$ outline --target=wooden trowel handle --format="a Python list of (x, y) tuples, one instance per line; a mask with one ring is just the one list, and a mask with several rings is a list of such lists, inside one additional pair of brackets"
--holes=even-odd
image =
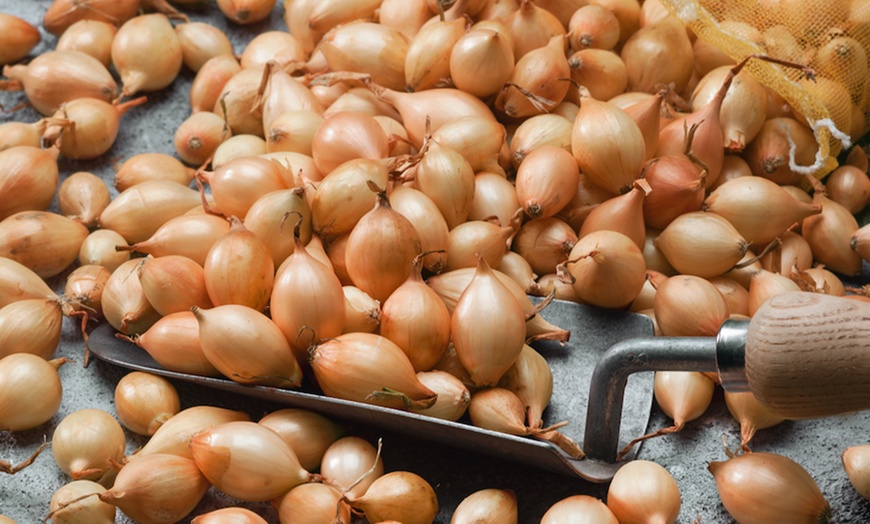
[(770, 298), (753, 316), (746, 336), (745, 353), (745, 370), (750, 389), (763, 404), (783, 416), (792, 419), (822, 417), (842, 413), (870, 409), (870, 303), (809, 292), (792, 292)]

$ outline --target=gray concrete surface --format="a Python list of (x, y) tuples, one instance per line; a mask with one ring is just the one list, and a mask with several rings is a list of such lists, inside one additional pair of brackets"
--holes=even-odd
[[(586, 493), (603, 498), (607, 487), (542, 473), (499, 461), (469, 455), (452, 447), (418, 442), (360, 427), (350, 430), (373, 440), (385, 435), (385, 459), (388, 469), (401, 466), (426, 476), (434, 463), (440, 463), (445, 470), (428, 478), (439, 490), (448, 491), (464, 477), (476, 476), (491, 479), (493, 486), (515, 486), (521, 503), (521, 522), (535, 522), (542, 514), (536, 508), (573, 493)], [(870, 443), (870, 414), (863, 413), (814, 421), (789, 422), (758, 433), (752, 449), (783, 454), (802, 464), (816, 480), (832, 507), (835, 522), (870, 523), (870, 503), (860, 497), (851, 486), (840, 463), (840, 454), (847, 446)], [(656, 461), (670, 470), (680, 486), (683, 504), (679, 521), (689, 523), (700, 517), (702, 523), (727, 523), (732, 521), (720, 504), (712, 476), (706, 471), (707, 462), (724, 459), (723, 438), (734, 448), (739, 441), (739, 429), (727, 412), (720, 391), (703, 419), (688, 424), (681, 433), (647, 442), (640, 451), (640, 458)], [(110, 181), (114, 173), (110, 165), (143, 151), (173, 153), (172, 139), (175, 128), (190, 113), (186, 94), (193, 76), (185, 71), (168, 90), (150, 95), (147, 105), (134, 109), (124, 118), (117, 143), (103, 160), (85, 163), (62, 162), (62, 177), (82, 169), (91, 171)], [(86, 370), (78, 363), (65, 365), (59, 372), (65, 389), (61, 408), (52, 421), (34, 430), (18, 433), (0, 432), (0, 458), (14, 464), (23, 460), (46, 439), (50, 439), (56, 424), (68, 413), (91, 406), (113, 412), (112, 391), (124, 371), (96, 361)], [(40, 523), (47, 513), (50, 495), (68, 480), (53, 462), (49, 449), (31, 467), (14, 476), (0, 475), (0, 513), (22, 524)], [(277, 406), (219, 395), (177, 383), (185, 407), (204, 401), (244, 409), (256, 418)], [(251, 28), (230, 27), (214, 6), (206, 13), (192, 14), (191, 19), (211, 21), (229, 33), (239, 53), (245, 40), (268, 27), (284, 28), (280, 1), (269, 21)], [(15, 14), (38, 25), (50, 0), (0, 0), (0, 12)], [(58, 355), (80, 360), (83, 345), (73, 323), (66, 319)], [(235, 503), (212, 489), (194, 514)], [(12, 114), (0, 113), (0, 122), (13, 120), (36, 121), (36, 113), (26, 110)], [(661, 411), (654, 407), (650, 429), (671, 425)], [(0, 103), (9, 107), (24, 99), (22, 94), (0, 93)], [(272, 522), (278, 522), (273, 511), (265, 503), (251, 506)], [(55, 37), (46, 34), (36, 53), (54, 48)], [(128, 452), (133, 452), (145, 440), (128, 433)], [(117, 522), (131, 522), (119, 513)], [(437, 522), (450, 522), (443, 515)]]

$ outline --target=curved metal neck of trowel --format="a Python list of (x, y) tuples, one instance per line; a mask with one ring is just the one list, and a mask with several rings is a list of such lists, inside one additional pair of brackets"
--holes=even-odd
[(749, 320), (728, 320), (723, 325), (717, 337), (661, 337), (629, 339), (613, 345), (602, 357), (595, 368), (592, 377), (588, 402), (585, 435), (583, 447), (587, 460), (614, 463), (618, 454), (620, 426), (624, 392), (628, 377), (634, 373), (648, 371), (685, 371), (718, 372), (724, 388), (729, 391), (747, 391), (748, 387), (744, 370), (744, 349)]

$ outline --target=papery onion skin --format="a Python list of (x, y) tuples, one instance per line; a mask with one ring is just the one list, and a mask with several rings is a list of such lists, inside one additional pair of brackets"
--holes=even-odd
[[(286, 524), (349, 524), (351, 520), (350, 507), (345, 503), (339, 501), (342, 495), (339, 490), (326, 484), (314, 483), (307, 483), (295, 487), (282, 497), (275, 503), (280, 522)], [(336, 507), (340, 508), (337, 516)]]
[(842, 454), (842, 461), (846, 472), (852, 485), (860, 495), (866, 499), (870, 499), (870, 476), (868, 476), (868, 466), (870, 466), (870, 445), (855, 445), (847, 448)]
[(642, 522), (675, 523), (679, 514), (681, 505), (679, 486), (669, 472), (662, 466), (654, 462), (643, 460), (635, 460), (628, 463), (615, 474), (608, 489), (607, 505), (620, 522)]
[(258, 423), (275, 431), (293, 450), (303, 467), (310, 471), (317, 470), (327, 449), (345, 433), (344, 427), (324, 416), (304, 409), (284, 408), (269, 413), (260, 419)]
[(49, 299), (27, 299), (17, 301), (0, 308), (0, 358), (16, 353), (29, 353), (48, 359), (52, 357), (60, 341), (62, 318), (62, 303)]
[(163, 424), (140, 450), (128, 457), (128, 460), (136, 460), (141, 457), (151, 454), (175, 454), (192, 460), (190, 441), (193, 436), (210, 427), (233, 421), (250, 421), (250, 417), (244, 412), (206, 405), (199, 405), (184, 409)]
[(119, 462), (124, 456), (126, 438), (121, 426), (111, 414), (103, 410), (88, 408), (70, 413), (61, 420), (52, 436), (52, 449), (55, 462), (60, 469), (74, 479), (98, 480), (112, 469), (111, 461)]
[(52, 152), (29, 146), (16, 146), (0, 152), (0, 194), (5, 195), (0, 205), (0, 221), (18, 212), (28, 210), (46, 210), (50, 204), (58, 185), (58, 173), (56, 156)]
[(406, 471), (393, 471), (377, 478), (362, 497), (351, 497), (349, 501), (351, 507), (362, 510), (371, 522), (398, 521), (404, 524), (431, 524), (437, 515), (439, 507), (436, 493), (432, 487), (425, 479), (414, 473)]
[(52, 520), (54, 524), (114, 524), (116, 515), (116, 508), (97, 499), (82, 501), (74, 504), (66, 505), (84, 495), (95, 493), (102, 493), (106, 491), (105, 487), (96, 482), (88, 480), (74, 480), (57, 489), (52, 496), (49, 507), (52, 513)]
[(82, 243), (89, 233), (83, 224), (58, 214), (45, 211), (21, 211), (10, 216), (0, 222), (0, 256), (14, 260), (26, 266), (42, 278), (48, 278), (58, 275), (75, 260)]
[[(346, 491), (353, 496), (362, 496), (376, 479), (384, 474), (383, 458), (378, 455), (378, 449), (367, 440), (357, 436), (346, 436), (337, 440), (330, 445), (323, 456), (320, 466), (321, 475), (328, 480), (337, 488)], [(358, 483), (351, 487), (359, 478), (363, 479)], [(371, 473), (363, 477), (363, 476), (367, 472)]]
[(619, 522), (605, 503), (588, 495), (574, 495), (560, 500), (553, 504), (542, 517), (541, 524), (562, 524), (568, 522), (575, 524), (618, 524)]

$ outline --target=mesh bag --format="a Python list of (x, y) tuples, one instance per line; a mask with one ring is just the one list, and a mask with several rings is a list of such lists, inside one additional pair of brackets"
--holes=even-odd
[[(661, 0), (663, 4), (700, 38), (716, 47), (736, 62), (751, 54), (761, 54), (810, 66), (816, 74), (816, 82), (803, 78), (800, 70), (757, 60), (750, 60), (746, 67), (757, 79), (780, 94), (796, 112), (805, 117), (819, 144), (819, 152), (812, 166), (796, 166), (793, 152), (789, 161), (792, 170), (821, 178), (835, 168), (837, 153), (851, 145), (850, 137), (864, 136), (870, 126), (870, 75), (868, 71), (868, 56), (870, 52), (870, 0)], [(746, 25), (762, 38), (746, 38)]]

